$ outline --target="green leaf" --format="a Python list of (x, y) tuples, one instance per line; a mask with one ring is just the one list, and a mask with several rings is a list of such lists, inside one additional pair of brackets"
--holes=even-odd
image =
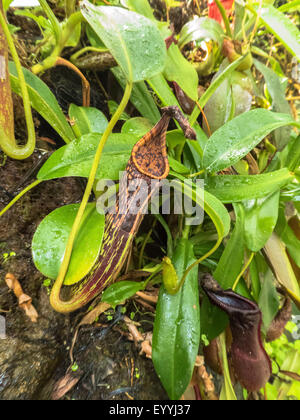
[(81, 4), (81, 10), (83, 15), (99, 37), (110, 51), (120, 66), (129, 81), (136, 82), (144, 80), (160, 73), (163, 69), (165, 65), (166, 55), (166, 47), (163, 39), (155, 23), (140, 14), (117, 7), (113, 7), (101, 6), (97, 7), (85, 0)]
[(288, 168), (292, 171), (295, 171), (298, 166), (299, 168), (300, 164), (300, 136), (298, 136), (294, 141), (288, 153), (286, 160), (286, 164)]
[(13, 0), (3, 0), (3, 7), (4, 11), (7, 11), (9, 9), (10, 5), (11, 4)]
[[(236, 218), (235, 225), (229, 240), (226, 244), (224, 251), (220, 259), (217, 267), (213, 274), (214, 278), (218, 281), (222, 288), (226, 290), (232, 288), (236, 280), (242, 269), (244, 262), (244, 252), (245, 248), (244, 233), (245, 216), (245, 212), (241, 204), (236, 204), (234, 207)], [(230, 265), (227, 261), (231, 261)]]
[(262, 284), (261, 291), (259, 297), (258, 304), (262, 312), (263, 326), (263, 333), (266, 334), (271, 323), (275, 317), (279, 309), (280, 304), (273, 275), (270, 269), (264, 277)]
[(291, 257), (299, 268), (300, 266), (300, 240), (296, 236), (293, 231), (290, 227), (286, 219), (285, 212), (285, 206), (280, 206), (279, 213), (278, 221), (276, 227), (276, 232), (280, 237), (285, 244), (289, 253)]
[[(232, 107), (232, 99), (231, 82), (230, 84), (231, 77), (228, 77), (216, 90), (212, 95), (208, 101), (204, 109), (205, 116), (206, 116), (211, 133), (213, 133), (227, 122), (230, 116)], [(221, 70), (213, 77), (212, 82), (221, 74)], [(204, 124), (204, 129), (207, 134), (209, 130), (206, 122)], [(215, 112), (217, 108), (218, 112)]]
[[(234, 71), (219, 87), (210, 98), (205, 107), (204, 111), (212, 134), (214, 132), (232, 118), (250, 110), (252, 102), (252, 84), (250, 79), (243, 73), (236, 71)], [(223, 69), (222, 66), (218, 73), (213, 78), (212, 82), (222, 73)], [(208, 134), (208, 130), (205, 124), (205, 130)], [(217, 108), (218, 112), (215, 112)]]
[(167, 159), (169, 160), (170, 168), (171, 168), (175, 171), (180, 174), (189, 174), (190, 172), (188, 168), (176, 160), (170, 157)]
[(294, 25), (290, 19), (271, 5), (265, 5), (260, 11), (259, 6), (254, 6), (254, 9), (258, 15), (259, 14), (261, 20), (270, 32), (272, 32), (275, 36), (286, 48), (292, 55), (296, 56), (297, 60), (300, 61), (300, 34), (299, 30), (296, 25)]
[(142, 137), (152, 129), (153, 127), (152, 123), (147, 119), (142, 117), (135, 117), (126, 121), (122, 127), (122, 133), (130, 135), (131, 134), (135, 136), (136, 137)]
[[(156, 311), (153, 335), (153, 352), (152, 357), (155, 369), (163, 385), (171, 399), (176, 400), (180, 398), (190, 383), (198, 350), (200, 339), (200, 321), (198, 289), (198, 271), (196, 266), (189, 274), (183, 286), (176, 295), (170, 295), (162, 285)], [(187, 240), (181, 239), (176, 248), (172, 258), (172, 262), (175, 268), (179, 278), (181, 278), (186, 268), (195, 261), (192, 246)]]
[[(38, 270), (47, 277), (53, 279), (57, 278), (66, 247), (70, 232), (79, 208), (79, 204), (72, 204), (56, 209), (45, 218), (38, 227), (33, 238), (32, 245), (32, 250), (33, 260)], [(104, 232), (105, 220), (105, 216), (98, 213), (95, 204), (89, 203), (84, 214), (82, 224), (75, 242), (70, 263), (64, 284), (69, 285), (75, 284), (87, 275), (97, 260), (100, 252)]]
[(157, 22), (154, 16), (153, 11), (148, 1), (149, 0), (121, 0), (121, 4), (126, 7), (130, 10), (138, 13), (153, 21)]
[[(152, 124), (156, 124), (160, 118), (160, 114), (158, 110), (157, 106), (144, 81), (133, 84), (132, 92), (130, 99), (131, 102), (144, 118), (146, 118), (150, 120)], [(126, 79), (120, 67), (116, 67), (111, 70), (114, 75), (123, 89), (124, 91), (126, 84)]]
[(255, 109), (238, 116), (220, 128), (209, 138), (204, 151), (203, 163), (208, 171), (213, 172), (227, 168), (236, 163), (245, 156), (271, 132), (277, 128), (292, 125), (298, 125), (290, 115), (276, 113), (263, 109)]
[(300, 2), (300, 0), (292, 0), (285, 4), (284, 4), (278, 8), (279, 11), (283, 13), (289, 11), (291, 14), (291, 12), (299, 10)]
[(279, 190), (291, 182), (294, 177), (288, 169), (284, 168), (280, 170), (268, 173), (257, 175), (252, 175), (248, 176), (244, 175), (221, 175), (208, 177), (205, 181), (205, 189), (224, 203), (230, 203), (253, 199), (262, 198)]
[(246, 11), (245, 5), (244, 5), (243, 1), (239, 0), (236, 0), (234, 3), (235, 22), (234, 23), (234, 39), (238, 39), (237, 38), (238, 33), (242, 30), (243, 26), (244, 19)]
[(17, 16), (22, 16), (27, 17), (33, 20), (39, 27), (41, 31), (44, 29), (48, 29), (51, 33), (53, 32), (53, 28), (51, 25), (50, 21), (46, 19), (46, 17), (41, 15), (37, 15), (31, 12), (30, 10), (26, 9), (18, 9), (14, 11), (14, 14)]
[(264, 248), (272, 268), (276, 276), (277, 281), (284, 287), (299, 309), (300, 309), (300, 287), (286, 252), (285, 246), (277, 234), (274, 231)]
[(167, 60), (165, 68), (163, 73), (166, 79), (171, 82), (176, 82), (186, 94), (190, 98), (195, 101), (199, 100), (198, 99), (198, 76), (197, 72), (194, 67), (182, 54), (178, 46), (173, 43), (169, 48), (167, 54)]
[[(43, 180), (74, 176), (79, 177), (89, 177), (95, 153), (102, 134), (91, 133), (83, 136), (69, 144), (62, 147), (53, 153), (40, 170), (37, 176), (38, 179)], [(125, 170), (128, 161), (133, 147), (138, 139), (132, 135), (120, 134), (111, 134), (103, 150), (96, 177), (98, 179), (110, 179), (115, 180), (119, 179), (119, 172)]]
[[(272, 99), (272, 110), (275, 112), (290, 114), (291, 116), (291, 109), (285, 95), (287, 79), (279, 77), (273, 70), (267, 67), (258, 60), (253, 60), (256, 67), (263, 75), (270, 95)], [(283, 127), (278, 129), (274, 131), (275, 143), (278, 150), (282, 150), (286, 146), (290, 140), (290, 134), (291, 130), (290, 127)]]
[(243, 203), (245, 211), (245, 238), (248, 249), (254, 252), (257, 252), (262, 249), (274, 231), (278, 219), (279, 203), (279, 192), (267, 197), (255, 200), (251, 200)]
[(108, 124), (107, 118), (105, 116), (101, 111), (95, 108), (91, 107), (83, 107), (71, 104), (69, 108), (69, 116), (72, 123), (72, 127), (74, 132), (78, 138), (85, 134), (94, 133), (103, 133), (105, 130)]
[[(31, 105), (51, 126), (62, 138), (67, 144), (75, 138), (74, 134), (63, 113), (55, 97), (49, 88), (43, 81), (28, 70), (23, 67), (23, 71), (30, 99)], [(16, 69), (15, 64), (9, 61), (9, 67), (11, 86), (12, 90), (19, 95), (21, 95), (21, 91)]]
[[(65, 43), (64, 47), (76, 47), (78, 44), (80, 40), (81, 34), (81, 23), (79, 22), (73, 29), (71, 33), (67, 39), (66, 43)], [(62, 22), (62, 30), (63, 32), (65, 28), (68, 28), (69, 20), (66, 20)]]
[(86, 25), (86, 34), (88, 38), (90, 45), (97, 48), (102, 48), (106, 49), (105, 45), (103, 43), (99, 37), (90, 25)]
[[(199, 102), (200, 108), (204, 108), (210, 98), (216, 90), (232, 73), (240, 64), (244, 59), (244, 57), (243, 56), (238, 59), (230, 64), (210, 85), (203, 95), (199, 98)], [(195, 124), (201, 112), (198, 106), (195, 106), (195, 107), (191, 115), (189, 120), (191, 125)]]
[(123, 302), (135, 295), (138, 291), (143, 290), (145, 286), (145, 282), (123, 281), (111, 285), (103, 292), (102, 296), (101, 301), (110, 304), (114, 308)]
[(174, 149), (177, 145), (183, 145), (186, 141), (186, 139), (181, 129), (176, 129), (178, 130), (172, 130), (167, 132), (167, 136), (166, 136), (168, 148), (170, 149)]

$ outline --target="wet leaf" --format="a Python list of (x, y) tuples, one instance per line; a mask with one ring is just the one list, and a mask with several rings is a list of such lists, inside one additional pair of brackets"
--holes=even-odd
[[(204, 93), (199, 99), (198, 105), (203, 109), (212, 95), (218, 88), (236, 69), (244, 59), (244, 57), (243, 56), (238, 59), (230, 64), (210, 85)], [(190, 122), (193, 126), (194, 125), (201, 112), (198, 106), (195, 106), (195, 107), (190, 117)]]
[[(56, 279), (59, 271), (71, 229), (78, 211), (79, 204), (72, 204), (56, 209), (45, 218), (38, 227), (33, 238), (32, 247), (33, 260), (38, 270), (45, 276), (52, 279)], [(79, 281), (87, 275), (92, 268), (96, 261), (100, 252), (104, 230), (105, 216), (97, 213), (95, 204), (87, 204), (87, 207), (83, 219), (74, 247), (69, 267), (64, 284), (71, 285)]]
[(289, 151), (286, 161), (286, 165), (289, 169), (289, 170), (293, 171), (297, 170), (295, 169), (300, 166), (300, 136), (299, 136), (295, 139), (294, 139), (293, 143)]
[(276, 113), (263, 109), (255, 109), (241, 115), (228, 122), (214, 133), (209, 139), (204, 150), (203, 164), (209, 172), (215, 172), (226, 168), (236, 163), (250, 152), (264, 137), (277, 128), (290, 125), (297, 125), (290, 115)]
[(96, 108), (90, 107), (82, 107), (71, 103), (69, 110), (69, 116), (72, 123), (72, 127), (75, 134), (77, 138), (78, 138), (85, 134), (94, 133), (103, 133), (105, 130), (108, 124), (107, 118), (105, 116), (101, 111)]
[(135, 117), (126, 121), (122, 127), (122, 133), (130, 135), (130, 134), (135, 136), (142, 137), (153, 128), (153, 126), (151, 122), (146, 118), (140, 117)]
[(167, 60), (165, 68), (163, 73), (167, 80), (171, 82), (176, 82), (185, 93), (188, 97), (195, 101), (199, 100), (198, 99), (198, 75), (193, 65), (188, 61), (185, 58), (180, 51), (178, 46), (172, 43), (168, 50), (167, 55)]
[[(291, 116), (291, 109), (286, 97), (285, 93), (286, 89), (287, 79), (280, 78), (273, 70), (267, 67), (258, 60), (253, 60), (256, 67), (263, 75), (270, 95), (272, 99), (272, 110), (275, 112), (290, 114)], [(275, 130), (274, 134), (276, 147), (281, 150), (287, 145), (290, 140), (291, 128), (289, 127), (283, 127)]]
[(112, 7), (102, 6), (97, 7), (86, 1), (81, 2), (81, 11), (83, 15), (99, 37), (110, 51), (120, 66), (129, 81), (136, 82), (144, 80), (160, 73), (164, 68), (166, 57), (166, 47), (163, 39), (156, 25), (152, 21), (137, 13), (118, 7), (110, 6)]
[[(85, 135), (80, 138), (75, 140), (70, 144), (62, 147), (52, 154), (40, 170), (36, 177), (41, 180), (46, 180), (69, 176), (84, 177), (88, 178), (90, 173), (96, 149), (102, 135), (93, 133)], [(132, 149), (138, 138), (131, 135), (123, 134), (112, 134), (109, 138), (104, 148), (97, 173), (97, 179), (110, 179), (115, 180), (119, 179), (119, 172), (124, 170), (130, 156)]]
[(224, 203), (238, 202), (251, 199), (264, 198), (265, 196), (277, 191), (285, 186), (293, 180), (294, 176), (285, 168), (280, 170), (264, 174), (247, 176), (245, 175), (221, 175), (208, 177), (205, 182), (205, 186), (206, 190), (215, 196)]
[[(210, 129), (211, 133), (213, 133), (219, 128), (232, 118), (250, 110), (252, 103), (252, 87), (251, 80), (243, 73), (236, 71), (234, 71), (219, 87), (210, 98), (205, 107), (204, 110)], [(222, 65), (220, 69), (213, 79), (212, 82), (221, 74), (224, 69)], [(206, 133), (208, 133), (208, 128), (204, 125)]]
[(153, 20), (153, 21), (157, 22), (154, 16), (153, 11), (148, 1), (149, 0), (121, 0), (121, 4), (129, 9), (142, 15), (149, 19)]
[(259, 13), (260, 18), (269, 31), (273, 33), (277, 38), (286, 48), (292, 55), (296, 56), (297, 60), (300, 61), (300, 34), (299, 30), (296, 25), (294, 25), (289, 17), (282, 13), (271, 5), (264, 4), (264, 6), (260, 11), (259, 6), (255, 6), (256, 13)]
[(145, 282), (123, 281), (111, 285), (104, 291), (101, 300), (106, 303), (110, 304), (114, 309), (118, 305), (135, 295), (139, 291), (145, 289)]
[(264, 248), (267, 256), (277, 280), (285, 289), (291, 298), (295, 303), (300, 310), (300, 287), (291, 265), (291, 264), (287, 255), (285, 247), (283, 243), (274, 231)]
[[(191, 379), (200, 341), (200, 321), (198, 291), (198, 281), (197, 268), (195, 267), (189, 274), (183, 286), (176, 295), (170, 295), (162, 285), (157, 306), (153, 337), (153, 352), (152, 357), (155, 369), (160, 379), (170, 398), (174, 400), (178, 399), (182, 396), (189, 384)], [(181, 278), (186, 268), (195, 261), (191, 244), (186, 240), (182, 239), (178, 244), (172, 258), (172, 262), (175, 268), (179, 278)]]
[(279, 215), (278, 222), (276, 226), (276, 232), (280, 237), (285, 244), (289, 253), (289, 254), (298, 267), (300, 267), (300, 240), (296, 236), (293, 230), (289, 225), (286, 219), (285, 212), (285, 207), (281, 206), (279, 211)]
[(245, 212), (245, 223), (244, 227), (245, 231), (245, 238), (248, 249), (254, 252), (257, 252), (262, 249), (272, 234), (275, 228), (277, 222), (279, 209), (279, 192), (267, 197), (255, 200), (250, 200), (243, 203), (243, 205)]
[(271, 323), (275, 317), (278, 311), (280, 304), (273, 275), (269, 269), (268, 274), (264, 276), (259, 297), (258, 304), (261, 310), (262, 314), (263, 325), (263, 329), (264, 334), (266, 334)]

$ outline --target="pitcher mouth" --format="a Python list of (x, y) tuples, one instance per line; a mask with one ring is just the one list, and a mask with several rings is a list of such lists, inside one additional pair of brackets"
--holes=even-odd
[(164, 114), (161, 120), (155, 125), (153, 129), (149, 132), (137, 142), (132, 151), (132, 159), (135, 166), (137, 167), (138, 171), (147, 176), (154, 179), (163, 179), (167, 177), (169, 173), (169, 164), (167, 155), (166, 140), (166, 134), (170, 119), (168, 115)]
[(213, 304), (214, 304), (224, 311), (230, 316), (234, 316), (240, 314), (247, 315), (255, 315), (260, 312), (256, 304), (244, 297), (232, 291), (231, 289), (227, 290), (223, 290), (219, 285), (214, 279), (211, 275), (204, 275), (201, 281), (201, 285), (203, 289)]
[(163, 179), (167, 177), (170, 169), (167, 152), (166, 141), (166, 135), (170, 119), (174, 117), (179, 123), (184, 132), (186, 138), (194, 140), (196, 139), (196, 133), (190, 126), (188, 120), (183, 115), (179, 108), (174, 106), (162, 108), (163, 114), (161, 120), (154, 126), (152, 130), (145, 135), (142, 139), (137, 142), (132, 151), (132, 160), (139, 172), (153, 179)]

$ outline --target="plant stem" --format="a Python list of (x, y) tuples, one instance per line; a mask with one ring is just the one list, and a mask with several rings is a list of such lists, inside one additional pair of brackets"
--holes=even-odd
[(85, 108), (90, 106), (90, 85), (88, 81), (80, 70), (72, 63), (64, 58), (58, 57), (56, 61), (55, 65), (61, 65), (69, 68), (75, 72), (81, 79), (82, 83), (82, 104)]
[(226, 35), (231, 38), (234, 36), (232, 36), (232, 32), (231, 30), (229, 20), (226, 11), (224, 7), (220, 1), (221, 0), (215, 0), (215, 4), (216, 3), (219, 10), (221, 14), (225, 25), (226, 31)]
[(97, 52), (101, 53), (109, 51), (106, 47), (100, 48), (101, 47), (96, 47), (88, 46), (81, 49), (75, 53), (70, 57), (70, 61), (76, 64), (76, 61), (79, 57), (87, 52)]
[(257, 32), (257, 30), (259, 26), (260, 16), (261, 18), (262, 2), (264, 0), (260, 0), (258, 12), (257, 13), (254, 27), (250, 36), (249, 43), (249, 45), (251, 45)]
[(165, 220), (161, 214), (156, 214), (155, 217), (160, 223), (163, 227), (164, 228), (167, 235), (167, 255), (170, 259), (172, 257), (173, 251), (173, 238), (168, 224)]
[(70, 17), (75, 11), (76, 0), (65, 0), (65, 9), (66, 17)]
[[(60, 299), (60, 291), (64, 281), (65, 276), (67, 272), (71, 257), (73, 247), (81, 222), (85, 209), (93, 187), (102, 152), (106, 142), (113, 129), (127, 105), (131, 96), (132, 86), (132, 82), (128, 82), (121, 102), (119, 106), (108, 125), (100, 141), (96, 152), (85, 192), (71, 231), (64, 256), (59, 273), (51, 292), (50, 299), (51, 304), (54, 309), (59, 312), (64, 312), (69, 309), (68, 302), (65, 302)], [(74, 305), (74, 301), (73, 299), (72, 305)]]
[(252, 252), (250, 257), (246, 264), (244, 266), (241, 272), (238, 276), (232, 288), (233, 291), (235, 291), (241, 278), (250, 265), (256, 253)]
[(205, 173), (206, 170), (204, 169), (196, 173), (187, 175), (188, 178), (193, 178), (197, 176), (202, 175), (204, 173)]
[(47, 0), (39, 0), (40, 5), (44, 11), (52, 26), (53, 30), (55, 36), (56, 44), (60, 44), (61, 43), (62, 31), (60, 24), (55, 15), (50, 7), (47, 2)]
[(0, 10), (0, 24), (3, 29), (11, 55), (15, 64), (20, 84), (21, 94), (23, 101), (28, 137), (27, 142), (25, 146), (18, 146), (13, 138), (13, 142), (8, 136), (0, 125), (0, 144), (2, 149), (9, 157), (20, 160), (28, 158), (34, 151), (36, 142), (35, 133), (35, 129), (32, 116), (30, 101), (26, 83), (21, 64), (12, 37), (8, 28), (4, 14)]
[(5, 208), (0, 211), (0, 217), (8, 211), (13, 205), (29, 191), (38, 185), (42, 182), (44, 182), (41, 180), (37, 180), (35, 181), (20, 192)]
[(60, 44), (61, 38), (61, 27), (54, 13), (53, 13), (51, 8), (47, 2), (47, 0), (39, 0), (39, 2), (47, 17), (50, 21), (52, 26), (56, 42), (56, 44)]
[(191, 226), (187, 224), (185, 224), (185, 226), (182, 232), (182, 237), (183, 239), (187, 239), (187, 240), (189, 239), (189, 235), (191, 227)]

